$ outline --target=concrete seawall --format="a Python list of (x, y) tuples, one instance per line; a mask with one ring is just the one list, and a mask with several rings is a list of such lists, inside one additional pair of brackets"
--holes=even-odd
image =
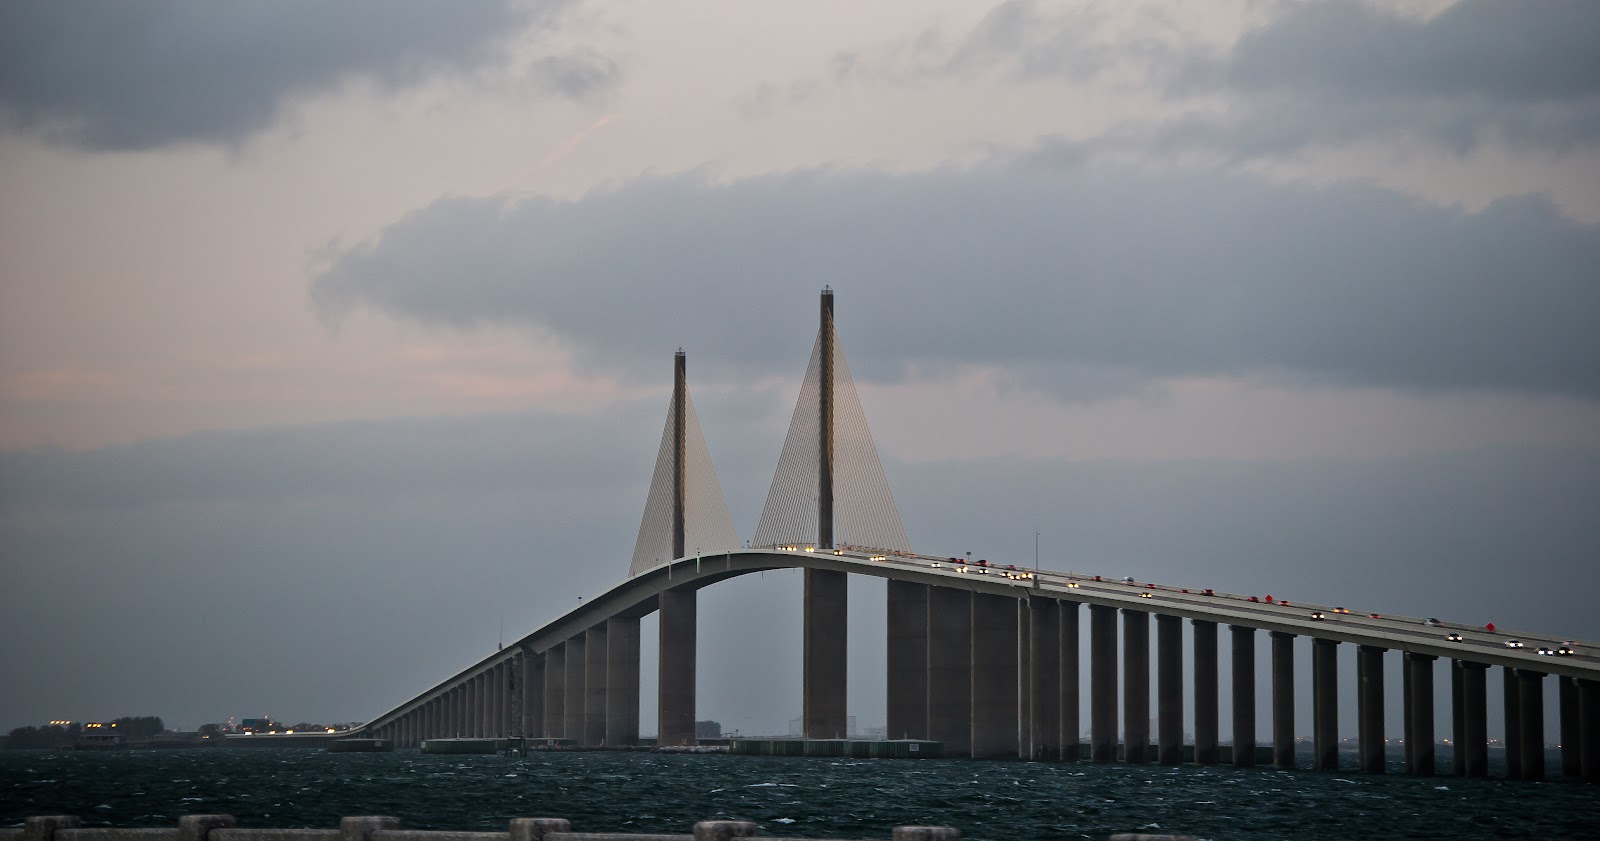
[[(80, 819), (74, 816), (39, 816), (27, 818), (23, 828), (0, 828), (0, 841), (721, 841), (758, 835), (758, 826), (750, 821), (700, 821), (684, 834), (575, 833), (568, 820), (556, 818), (519, 818), (511, 820), (506, 832), (401, 830), (399, 818), (384, 816), (355, 816), (342, 818), (338, 829), (301, 829), (239, 828), (231, 815), (182, 815), (176, 828), (82, 828)], [(961, 832), (949, 827), (900, 826), (892, 828), (891, 841), (958, 841)]]

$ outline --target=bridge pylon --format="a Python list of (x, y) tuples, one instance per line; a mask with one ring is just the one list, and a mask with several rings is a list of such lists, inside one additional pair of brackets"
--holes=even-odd
[(628, 576), (700, 550), (722, 552), (741, 546), (686, 384), (686, 356), (681, 349), (674, 356), (674, 388)]
[[(910, 547), (837, 336), (832, 289), (821, 291), (819, 330), (775, 474), (752, 546), (804, 546), (820, 552), (847, 546), (908, 553)], [(803, 728), (807, 738), (830, 739), (846, 737), (847, 574), (843, 571), (807, 568), (804, 574)]]

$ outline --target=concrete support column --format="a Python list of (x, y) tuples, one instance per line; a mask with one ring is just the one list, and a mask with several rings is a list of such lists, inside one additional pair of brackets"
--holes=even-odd
[(501, 737), (509, 737), (513, 729), (511, 720), (512, 708), (514, 700), (512, 696), (515, 681), (514, 660), (509, 659), (501, 664), (500, 671), (501, 686), (500, 697), (500, 708), (497, 713), (497, 726)]
[(1158, 742), (1157, 761), (1163, 766), (1178, 765), (1183, 762), (1183, 668), (1182, 621), (1180, 617), (1159, 614), (1155, 616), (1157, 632), (1157, 678)]
[[(1273, 762), (1274, 768), (1291, 770), (1295, 769), (1294, 694), (1294, 634), (1274, 631), (1270, 633), (1272, 662)], [(1314, 685), (1313, 692), (1314, 705), (1319, 698)]]
[(585, 633), (586, 642), (584, 730), (583, 744), (604, 745), (606, 737), (607, 709), (609, 697), (608, 676), (608, 624), (603, 622), (588, 629)]
[(513, 654), (506, 663), (506, 736), (514, 738), (527, 733), (522, 726), (522, 711), (528, 701), (523, 690), (528, 684), (528, 662), (522, 653), (522, 649), (517, 649), (517, 654)]
[(1407, 651), (1405, 658), (1411, 691), (1408, 718), (1411, 724), (1411, 733), (1407, 741), (1411, 760), (1409, 772), (1418, 776), (1432, 776), (1436, 773), (1435, 754), (1434, 691), (1434, 656)]
[(490, 724), (490, 714), (487, 709), (490, 705), (490, 682), (484, 672), (479, 672), (472, 677), (472, 734), (479, 739), (488, 735), (488, 724)]
[(848, 574), (842, 571), (809, 569), (804, 570), (803, 641), (803, 721), (805, 737), (813, 739), (838, 739), (846, 737), (847, 637), (848, 633)]
[(1141, 610), (1123, 608), (1122, 612), (1124, 649), (1123, 692), (1124, 759), (1127, 764), (1147, 764), (1150, 760), (1147, 756), (1149, 741), (1149, 678), (1150, 674), (1149, 655), (1149, 614)]
[(580, 632), (565, 641), (566, 656), (565, 669), (564, 729), (566, 737), (581, 745), (587, 743), (586, 719), (587, 715), (587, 689), (586, 678), (588, 661), (586, 633)]
[(1459, 659), (1452, 659), (1450, 663), (1451, 685), (1451, 738), (1452, 774), (1459, 777), (1466, 777), (1466, 766), (1464, 704), (1464, 665)]
[(1502, 679), (1504, 722), (1504, 739), (1506, 774), (1507, 779), (1522, 779), (1522, 753), (1520, 699), (1521, 697), (1516, 670), (1507, 665), (1500, 668)]
[(499, 739), (505, 736), (506, 684), (507, 668), (503, 662), (495, 666), (491, 673), (491, 692), (490, 697), (491, 705), (490, 728), (489, 735)]
[(1579, 714), (1579, 692), (1576, 679), (1565, 675), (1557, 677), (1559, 706), (1560, 758), (1562, 779), (1577, 780), (1582, 778), (1581, 749), (1581, 724)]
[(640, 712), (640, 661), (641, 657), (640, 620), (636, 617), (615, 617), (607, 620), (607, 690), (605, 740), (609, 745), (637, 745), (639, 740)]
[(1017, 665), (1017, 726), (1013, 741), (1017, 747), (1016, 758), (1031, 759), (1033, 741), (1032, 728), (1032, 708), (1031, 611), (1026, 600), (1018, 598), (1015, 605), (1017, 617), (1017, 633), (1013, 643), (1013, 658)]
[(1406, 774), (1414, 774), (1416, 766), (1415, 750), (1416, 742), (1415, 720), (1414, 673), (1411, 662), (1407, 653), (1402, 653), (1402, 727), (1403, 763)]
[(482, 713), (483, 691), (480, 674), (468, 678), (465, 683), (467, 688), (467, 699), (465, 736), (476, 738), (483, 736), (481, 730), (483, 719)]
[(1542, 780), (1546, 778), (1544, 735), (1543, 673), (1518, 668), (1520, 718), (1521, 766), (1522, 780)]
[(928, 739), (928, 585), (890, 579), (887, 582), (886, 733), (889, 739)]
[(1060, 699), (1060, 755), (1064, 760), (1077, 761), (1081, 756), (1080, 737), (1082, 730), (1080, 711), (1080, 667), (1079, 602), (1061, 601), (1058, 606), (1060, 635), (1058, 649), (1059, 653)]
[(1032, 739), (1029, 748), (1029, 758), (1042, 761), (1055, 761), (1061, 758), (1061, 736), (1060, 607), (1056, 600), (1045, 598), (1033, 598), (1029, 604), (1029, 649), (1031, 689), (1030, 707)]
[(935, 586), (928, 592), (928, 738), (943, 743), (946, 757), (971, 756), (972, 700), (971, 650), (972, 646), (972, 595), (969, 591)]
[(1313, 643), (1313, 768), (1317, 770), (1339, 770), (1338, 703), (1338, 666), (1337, 661), (1338, 641), (1317, 638)]
[(697, 615), (697, 591), (690, 589), (663, 591), (660, 596), (659, 616), (658, 745), (663, 746), (681, 746), (695, 744)]
[(566, 648), (564, 644), (556, 644), (545, 652), (544, 685), (544, 702), (543, 733), (546, 737), (561, 738), (566, 736), (565, 722)]
[(1385, 649), (1362, 645), (1357, 648), (1358, 716), (1358, 760), (1361, 772), (1380, 775), (1385, 772), (1386, 759), (1385, 755), (1386, 747), (1383, 681), (1384, 683), (1383, 660)]
[(1218, 760), (1219, 705), (1218, 652), (1218, 628), (1216, 622), (1196, 619), (1192, 621), (1194, 658), (1195, 762), (1200, 765), (1215, 765)]
[(1242, 768), (1255, 767), (1256, 725), (1255, 702), (1255, 629), (1247, 626), (1230, 625), (1232, 648), (1232, 684), (1233, 766)]
[(489, 738), (497, 738), (497, 714), (499, 691), (499, 666), (491, 666), (482, 673), (481, 678), (483, 689), (483, 716), (482, 736)]
[(1600, 783), (1600, 681), (1583, 679), (1578, 681), (1578, 715), (1580, 722), (1580, 755), (1582, 779), (1588, 783)]
[(473, 738), (477, 738), (484, 735), (482, 731), (484, 720), (483, 710), (484, 690), (481, 673), (470, 678), (466, 681), (468, 702), (466, 735)]
[(1091, 760), (1098, 763), (1107, 763), (1115, 760), (1117, 737), (1117, 654), (1116, 613), (1113, 607), (1090, 604), (1091, 706)]
[(1463, 756), (1462, 775), (1468, 777), (1488, 777), (1487, 750), (1486, 665), (1477, 663), (1457, 661), (1461, 669), (1461, 700), (1462, 734), (1460, 744), (1455, 746), (1455, 751)]
[(545, 688), (546, 675), (544, 655), (525, 652), (526, 661), (528, 665), (526, 692), (527, 703), (524, 709), (524, 734), (533, 737), (543, 737), (547, 734), (545, 728)]
[(972, 597), (971, 694), (971, 754), (973, 758), (1015, 758), (1018, 754), (1018, 665), (1017, 661), (1018, 601), (1008, 596), (974, 593)]
[(492, 665), (483, 672), (483, 735), (489, 739), (499, 739), (499, 711), (501, 711), (501, 668), (497, 665)]

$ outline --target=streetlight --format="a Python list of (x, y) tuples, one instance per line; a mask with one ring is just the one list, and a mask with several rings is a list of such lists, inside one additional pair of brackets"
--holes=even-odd
[(1039, 546), (1040, 532), (1036, 529), (1035, 538), (1036, 536), (1035, 569), (1035, 573), (1033, 579), (1033, 586), (1036, 590), (1039, 586), (1039, 580), (1040, 565), (1039, 554)]

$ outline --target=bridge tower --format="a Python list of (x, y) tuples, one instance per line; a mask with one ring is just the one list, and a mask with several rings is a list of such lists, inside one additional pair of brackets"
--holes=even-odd
[[(910, 548), (836, 333), (833, 290), (825, 287), (820, 294), (819, 331), (752, 547), (792, 545), (823, 552), (846, 546), (908, 552)], [(803, 728), (807, 738), (827, 739), (847, 737), (846, 688), (848, 574), (843, 571), (809, 568), (804, 571), (803, 690)]]
[[(705, 551), (723, 552), (740, 546), (688, 389), (686, 356), (681, 349), (675, 354), (673, 393), (629, 573), (631, 577), (653, 567)], [(660, 594), (658, 607), (659, 633), (658, 731), (660, 746), (694, 744), (697, 621), (697, 584), (669, 588)], [(619, 633), (637, 647), (637, 617), (628, 626), (616, 627), (617, 619), (610, 620), (608, 645)], [(632, 680), (637, 682), (637, 652), (622, 652), (634, 662)]]

